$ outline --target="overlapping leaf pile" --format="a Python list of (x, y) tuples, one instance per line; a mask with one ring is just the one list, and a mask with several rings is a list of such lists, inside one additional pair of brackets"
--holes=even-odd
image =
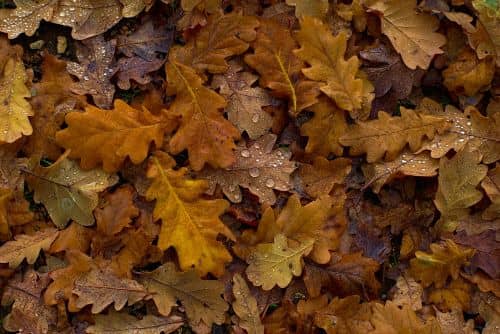
[[(36, 333), (363, 333), (498, 333), (500, 325), (500, 4), (497, 0), (352, 0), (348, 1), (154, 0), (20, 0), (0, 2), (0, 121), (0, 274), (3, 329), (9, 332)], [(37, 30), (59, 31), (60, 25), (72, 28), (61, 32), (70, 42), (53, 54), (55, 40), (48, 40), (41, 52), (32, 42), (42, 37)]]

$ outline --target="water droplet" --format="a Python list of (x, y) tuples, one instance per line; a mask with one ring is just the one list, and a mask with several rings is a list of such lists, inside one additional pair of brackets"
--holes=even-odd
[(472, 124), (470, 121), (466, 123), (467, 126), (471, 126)]
[(260, 174), (260, 170), (257, 168), (251, 168), (249, 171), (249, 175), (252, 177), (258, 177)]
[(251, 119), (253, 123), (257, 123), (259, 120), (259, 116), (256, 112), (256, 114), (253, 114), (252, 119)]
[(273, 179), (267, 179), (265, 183), (266, 187), (270, 188), (274, 187), (275, 183)]
[(242, 150), (241, 152), (241, 156), (246, 158), (250, 157), (250, 152), (247, 150)]

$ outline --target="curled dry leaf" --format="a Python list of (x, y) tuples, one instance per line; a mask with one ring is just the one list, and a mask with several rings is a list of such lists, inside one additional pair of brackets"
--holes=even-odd
[(365, 119), (368, 115), (373, 97), (373, 86), (365, 77), (364, 73), (360, 72), (358, 59), (355, 55), (346, 61), (344, 58), (347, 45), (347, 33), (341, 32), (336, 36), (332, 36), (331, 32), (327, 25), (316, 19), (310, 17), (306, 17), (301, 20), (301, 30), (298, 31), (296, 37), (302, 47), (294, 52), (300, 58), (311, 66), (302, 70), (306, 78), (323, 83), (320, 90), (332, 99), (333, 99), (339, 108), (349, 111), (352, 117), (356, 119)]
[(15, 240), (4, 243), (0, 248), (0, 263), (8, 263), (10, 268), (16, 268), (21, 264), (24, 259), (26, 259), (28, 264), (33, 264), (37, 259), (41, 250), (47, 251), (58, 235), (58, 232), (54, 229), (49, 228), (32, 235), (19, 235), (15, 237)]
[(197, 325), (202, 321), (206, 324), (210, 324), (215, 323), (220, 324), (224, 322), (224, 314), (228, 306), (221, 296), (223, 292), (224, 287), (221, 282), (214, 280), (203, 280), (199, 278), (195, 271), (180, 272), (176, 271), (174, 263), (167, 262), (155, 270), (149, 273), (141, 273), (139, 280), (147, 289), (151, 294), (160, 314), (167, 316), (170, 314), (172, 307), (176, 305), (177, 299), (184, 307), (189, 320), (190, 324)]
[(136, 333), (147, 334), (154, 334), (161, 333), (168, 334), (174, 332), (185, 323), (182, 318), (174, 315), (169, 317), (160, 317), (152, 315), (147, 315), (139, 319), (125, 312), (118, 312), (111, 310), (106, 315), (102, 314), (94, 316), (95, 324), (86, 328), (86, 333), (100, 334), (115, 333), (132, 334)]
[(92, 96), (96, 105), (101, 108), (110, 108), (112, 105), (115, 88), (110, 80), (116, 72), (117, 68), (114, 59), (116, 40), (105, 41), (104, 36), (101, 35), (82, 41), (77, 50), (77, 56), (80, 63), (70, 62), (67, 65), (67, 71), (74, 76), (78, 77), (79, 81), (71, 85), (71, 89), (75, 94), (84, 95), (88, 94)]
[(367, 152), (366, 160), (370, 163), (380, 160), (385, 157), (388, 160), (394, 160), (406, 145), (409, 144), (410, 150), (414, 152), (419, 149), (422, 145), (424, 137), (432, 139), (435, 134), (444, 132), (448, 126), (447, 120), (441, 117), (419, 114), (412, 110), (401, 107), (401, 116), (390, 117), (388, 113), (380, 112), (377, 120), (359, 121), (354, 125), (349, 127), (349, 130), (339, 139), (342, 145), (350, 147), (349, 153), (352, 155), (360, 155)]
[(172, 246), (176, 249), (181, 269), (186, 270), (193, 266), (200, 275), (204, 275), (210, 272), (220, 277), (224, 271), (224, 263), (231, 261), (231, 256), (225, 247), (216, 239), (219, 233), (234, 239), (232, 232), (222, 223), (219, 217), (226, 209), (228, 205), (227, 201), (221, 199), (207, 200), (201, 197), (208, 187), (206, 180), (193, 180), (186, 177), (187, 170), (183, 168), (177, 171), (163, 168), (155, 157), (153, 167), (149, 172), (153, 181), (146, 194), (146, 200), (156, 200), (153, 216), (155, 220), (162, 219), (162, 226), (159, 237), (158, 244), (159, 249), (165, 250)]
[(144, 108), (142, 111), (133, 108), (121, 100), (115, 100), (114, 109), (110, 111), (101, 109), (91, 106), (87, 106), (85, 112), (71, 112), (66, 115), (66, 121), (68, 127), (56, 133), (56, 141), (63, 147), (70, 150), (69, 157), (80, 159), (80, 164), (83, 169), (93, 168), (102, 163), (103, 169), (108, 172), (116, 172), (128, 157), (135, 165), (140, 163), (147, 157), (151, 141), (157, 147), (161, 147), (165, 133), (171, 130), (175, 123), (170, 121), (164, 114), (158, 115), (153, 114)]
[(298, 276), (302, 275), (303, 263), (302, 257), (310, 253), (314, 243), (314, 239), (306, 239), (301, 241), (297, 247), (289, 247), (286, 236), (280, 233), (275, 236), (273, 243), (264, 243), (257, 245), (255, 252), (247, 258), (249, 265), (246, 270), (247, 278), (256, 286), (261, 286), (265, 290), (270, 290), (276, 285), (282, 288), (288, 286), (294, 276)]
[(88, 226), (94, 224), (94, 217), (92, 212), (96, 207), (98, 203), (98, 193), (117, 182), (119, 177), (107, 173), (99, 169), (95, 169), (87, 171), (81, 170), (74, 161), (68, 160), (64, 155), (50, 167), (44, 168), (39, 168), (34, 174), (33, 188), (35, 192), (34, 199), (37, 203), (43, 203), (56, 227), (64, 228), (71, 218), (81, 225)]
[(235, 300), (232, 305), (234, 311), (239, 318), (238, 326), (246, 330), (248, 334), (264, 334), (264, 327), (261, 322), (260, 318), (260, 314), (255, 297), (251, 293), (245, 280), (240, 274), (235, 274), (233, 277), (233, 293)]
[(400, 53), (404, 62), (408, 68), (413, 69), (419, 67), (423, 69), (427, 69), (435, 55), (443, 53), (443, 51), (440, 47), (444, 45), (446, 41), (445, 36), (435, 32), (439, 25), (438, 20), (429, 14), (416, 12), (416, 0), (393, 0), (385, 1), (379, 0), (369, 6), (371, 9), (380, 14), (382, 27), (382, 31), (390, 40), (395, 49)]
[(265, 90), (259, 87), (252, 87), (258, 77), (248, 72), (241, 72), (242, 67), (234, 62), (230, 62), (230, 67), (224, 75), (215, 75), (212, 81), (212, 87), (219, 89), (220, 94), (226, 98), (228, 102), (226, 109), (228, 115), (228, 119), (241, 131), (245, 131), (251, 139), (256, 139), (265, 134), (271, 128), (273, 121), (272, 116), (261, 108), (272, 104), (272, 99)]
[(241, 202), (242, 198), (240, 186), (247, 188), (254, 194), (258, 196), (261, 203), (274, 204), (276, 197), (272, 189), (287, 191), (291, 189), (290, 175), (296, 168), (294, 163), (290, 161), (291, 153), (280, 149), (272, 150), (277, 137), (272, 134), (268, 134), (261, 137), (248, 148), (247, 148), (244, 142), (236, 148), (236, 162), (227, 169), (206, 169), (200, 173), (200, 176), (208, 180), (213, 193), (217, 184), (220, 184), (225, 195), (233, 202), (237, 203)]

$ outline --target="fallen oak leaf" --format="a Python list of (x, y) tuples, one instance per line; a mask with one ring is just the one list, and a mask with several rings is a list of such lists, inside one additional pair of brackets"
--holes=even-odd
[(248, 148), (244, 142), (237, 147), (235, 153), (237, 162), (225, 169), (218, 169), (208, 168), (202, 171), (199, 175), (208, 180), (210, 187), (209, 193), (213, 193), (217, 184), (221, 185), (223, 192), (229, 199), (232, 202), (238, 203), (242, 201), (240, 186), (248, 188), (250, 192), (258, 196), (261, 203), (275, 204), (276, 198), (273, 189), (287, 191), (291, 189), (290, 175), (296, 168), (294, 163), (290, 161), (291, 153), (280, 149), (272, 150), (277, 138), (274, 134), (268, 134), (261, 137)]
[(239, 317), (238, 326), (246, 330), (248, 334), (264, 334), (264, 326), (263, 326), (260, 318), (260, 314), (255, 297), (251, 293), (245, 280), (241, 275), (237, 273), (233, 277), (233, 294), (236, 300), (232, 303), (232, 307), (237, 316)]
[(160, 314), (167, 317), (171, 312), (171, 308), (176, 305), (177, 299), (184, 307), (191, 325), (197, 325), (202, 321), (206, 324), (221, 324), (224, 320), (224, 314), (228, 306), (221, 296), (223, 292), (224, 287), (222, 283), (216, 280), (204, 280), (200, 279), (194, 270), (183, 272), (176, 271), (175, 264), (168, 262), (151, 272), (143, 272), (139, 273), (139, 282), (142, 283), (151, 294)]
[(131, 87), (131, 82), (132, 80), (141, 85), (145, 85), (151, 82), (154, 78), (149, 74), (158, 70), (162, 67), (166, 60), (167, 59), (155, 58), (151, 61), (145, 60), (137, 56), (129, 58), (125, 57), (118, 60), (117, 65), (117, 84), (120, 89), (125, 90), (129, 90)]
[(312, 164), (301, 164), (298, 171), (300, 178), (300, 183), (303, 187), (306, 193), (313, 198), (317, 198), (321, 196), (328, 195), (336, 184), (343, 184), (345, 177), (351, 172), (351, 163), (350, 159), (340, 158), (332, 160), (328, 160), (320, 156), (316, 156), (314, 159)]
[(493, 220), (500, 217), (500, 164), (497, 163), (495, 168), (489, 170), (486, 176), (481, 183), (481, 187), (483, 188), (491, 202), (488, 208), (486, 208), (482, 215), (483, 219), (489, 220)]
[(256, 246), (255, 253), (249, 256), (247, 260), (249, 264), (246, 270), (247, 278), (256, 286), (261, 286), (265, 290), (270, 290), (277, 284), (281, 289), (289, 285), (294, 275), (299, 277), (302, 273), (303, 265), (302, 256), (306, 256), (312, 249), (314, 243), (313, 239), (304, 239), (298, 246), (293, 248), (288, 246), (286, 236), (280, 233), (275, 236), (273, 243), (263, 243)]
[(295, 16), (299, 18), (307, 16), (314, 17), (321, 19), (323, 19), (327, 13), (329, 8), (328, 0), (286, 0), (286, 4), (290, 6), (295, 6)]
[(115, 100), (114, 110), (110, 111), (97, 108), (89, 105), (84, 112), (71, 112), (66, 115), (66, 121), (68, 127), (56, 133), (56, 140), (59, 145), (70, 150), (69, 158), (79, 158), (81, 167), (85, 169), (93, 168), (102, 163), (103, 169), (108, 172), (113, 172), (118, 170), (128, 156), (134, 165), (140, 163), (147, 157), (151, 141), (157, 147), (161, 147), (165, 133), (170, 131), (177, 125), (175, 121), (162, 114), (156, 115), (145, 109), (141, 111), (133, 108), (121, 100)]
[(58, 235), (58, 231), (54, 229), (49, 228), (32, 235), (26, 235), (22, 234), (15, 237), (15, 240), (4, 243), (0, 248), (0, 263), (8, 263), (10, 268), (15, 268), (19, 266), (25, 258), (28, 264), (33, 264), (37, 259), (41, 250), (47, 251)]
[(98, 193), (117, 182), (119, 177), (107, 173), (99, 169), (95, 169), (87, 171), (81, 170), (75, 162), (67, 159), (65, 153), (60, 159), (50, 166), (45, 168), (39, 168), (34, 172), (29, 172), (33, 177), (32, 186), (35, 192), (34, 199), (36, 203), (43, 203), (55, 225), (60, 228), (64, 227), (68, 222), (71, 219), (84, 226), (88, 226), (94, 224), (94, 217), (92, 213), (98, 203)]

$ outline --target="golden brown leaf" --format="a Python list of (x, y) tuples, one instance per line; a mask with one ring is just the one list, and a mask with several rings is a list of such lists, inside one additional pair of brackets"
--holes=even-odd
[(15, 268), (19, 266), (24, 259), (26, 259), (28, 264), (33, 264), (37, 259), (41, 250), (47, 251), (58, 235), (58, 230), (48, 228), (33, 235), (17, 235), (13, 241), (9, 241), (3, 244), (0, 248), (0, 263), (8, 263), (10, 268)]
[(286, 4), (291, 6), (295, 6), (295, 14), (298, 18), (306, 16), (317, 17), (315, 18), (323, 19), (327, 13), (329, 5), (327, 0), (286, 0)]
[(481, 158), (480, 152), (476, 151), (469, 151), (469, 147), (465, 147), (462, 151), (458, 152), (451, 160), (444, 157), (440, 160), (440, 171), (438, 179), (438, 188), (434, 202), (436, 206), (441, 213), (441, 217), (438, 223), (441, 229), (450, 231), (454, 231), (458, 220), (469, 213), (468, 208), (481, 200), (484, 194), (476, 188), (485, 177), (488, 169), (487, 166), (480, 164)]
[(435, 288), (429, 292), (429, 301), (437, 306), (442, 311), (458, 310), (466, 312), (470, 310), (470, 300), (472, 292), (472, 286), (459, 277), (452, 281), (442, 288)]
[(50, 248), (50, 253), (56, 253), (73, 249), (77, 250), (84, 253), (89, 249), (91, 240), (94, 234), (94, 231), (75, 222), (73, 222), (67, 227), (59, 232), (58, 236), (53, 243)]
[(343, 184), (345, 177), (351, 172), (351, 163), (350, 159), (340, 158), (332, 160), (328, 160), (320, 156), (314, 158), (312, 165), (304, 164), (299, 167), (299, 174), (301, 178), (301, 183), (306, 193), (313, 198), (317, 198), (321, 196), (328, 195), (336, 184)]
[(486, 208), (482, 215), (483, 219), (492, 220), (500, 217), (500, 164), (497, 163), (496, 167), (488, 172), (486, 176), (481, 183), (481, 186), (485, 191), (489, 198), (491, 202), (488, 208)]
[(139, 215), (139, 211), (133, 201), (134, 191), (132, 187), (125, 186), (119, 188), (111, 194), (107, 194), (104, 198), (104, 205), (96, 209), (94, 213), (96, 219), (97, 233), (109, 236), (117, 235), (120, 231), (129, 226), (133, 219)]
[(381, 17), (382, 31), (390, 40), (395, 49), (400, 53), (405, 64), (411, 69), (415, 69), (419, 67), (423, 69), (427, 69), (435, 55), (443, 53), (440, 47), (445, 44), (446, 38), (442, 35), (435, 32), (439, 25), (438, 20), (429, 14), (416, 12), (416, 0), (393, 0), (385, 1), (379, 0), (370, 6), (371, 9), (379, 13)]
[(172, 123), (162, 116), (157, 116), (146, 110), (140, 111), (131, 107), (123, 101), (116, 99), (114, 110), (110, 111), (104, 110), (91, 106), (86, 107), (86, 112), (72, 112), (66, 115), (66, 121), (68, 127), (56, 133), (57, 143), (63, 147), (71, 150), (69, 158), (79, 158), (82, 168), (87, 169), (93, 168), (102, 163), (104, 170), (110, 172), (117, 171), (128, 156), (134, 164), (140, 164), (147, 156), (151, 141), (158, 147), (162, 145), (165, 132), (171, 130)]
[(299, 277), (302, 273), (303, 265), (302, 257), (307, 255), (312, 249), (314, 243), (314, 239), (308, 239), (302, 240), (297, 247), (288, 247), (286, 236), (280, 233), (275, 236), (273, 243), (262, 243), (256, 246), (256, 250), (247, 260), (249, 264), (246, 270), (247, 278), (256, 286), (261, 286), (265, 290), (270, 290), (276, 285), (283, 288), (289, 285), (294, 275)]
[(441, 117), (419, 114), (412, 110), (401, 107), (401, 116), (388, 116), (390, 115), (381, 111), (378, 115), (378, 119), (365, 121), (359, 121), (348, 130), (340, 139), (340, 144), (351, 147), (349, 151), (351, 155), (360, 155), (367, 152), (367, 162), (372, 163), (378, 161), (385, 157), (386, 160), (394, 160), (407, 144), (408, 144), (412, 153), (421, 147), (424, 137), (431, 139), (436, 133), (442, 133), (448, 126), (447, 120)]
[(185, 46), (173, 47), (170, 51), (169, 59), (171, 63), (181, 63), (186, 66), (191, 67), (200, 72), (206, 70), (212, 73), (224, 73), (229, 67), (225, 58), (243, 53), (247, 50), (251, 41), (255, 39), (256, 34), (255, 30), (259, 24), (257, 18), (250, 16), (245, 16), (238, 13), (231, 13), (226, 15), (214, 14), (209, 17), (207, 25), (201, 29), (195, 37), (189, 40)]
[(224, 271), (224, 263), (231, 260), (231, 256), (222, 243), (216, 241), (219, 233), (234, 239), (231, 231), (220, 221), (219, 216), (224, 212), (229, 204), (223, 199), (206, 200), (201, 197), (208, 187), (207, 182), (203, 180), (193, 180), (186, 177), (186, 169), (175, 170), (162, 168), (158, 161), (154, 159), (155, 165), (150, 172), (153, 182), (145, 195), (147, 200), (156, 200), (155, 210), (153, 214), (155, 220), (162, 219), (162, 226), (158, 242), (158, 248), (165, 250), (172, 246), (176, 249), (181, 269), (186, 270), (193, 266), (199, 274), (203, 276), (210, 272), (217, 276), (221, 276)]
[(221, 297), (224, 288), (221, 282), (214, 280), (203, 280), (198, 277), (195, 271), (180, 272), (176, 271), (174, 263), (168, 262), (150, 273), (142, 273), (140, 276), (140, 281), (147, 289), (151, 294), (160, 314), (167, 316), (169, 315), (172, 307), (176, 305), (176, 300), (179, 300), (184, 307), (191, 325), (197, 325), (202, 321), (206, 324), (210, 324), (214, 323), (221, 324), (224, 320), (224, 314), (228, 307), (226, 303)]
[[(290, 31), (281, 25), (269, 19), (261, 19), (261, 23), (257, 31), (257, 37), (252, 44), (254, 50), (254, 54), (247, 54), (244, 59), (253, 68), (261, 75), (259, 81), (261, 86), (271, 89), (274, 96), (288, 99), (292, 112), (297, 113), (306, 107), (315, 103), (317, 93), (314, 93), (314, 87), (307, 86), (304, 81), (300, 79), (300, 73), (304, 63), (292, 52), (298, 46), (292, 36)], [(311, 96), (307, 95), (311, 92)]]
[[(500, 18), (498, 2), (495, 9), (495, 2), (491, 1), (482, 1), (474, 0), (473, 3), (474, 8), (479, 12), (479, 19), (481, 26), (487, 34), (488, 39), (482, 43), (478, 45), (476, 51), (481, 59), (482, 59), (481, 55), (491, 55), (495, 54), (497, 67), (500, 67), (500, 26), (499, 22)], [(494, 53), (489, 52), (490, 48)]]
[(310, 109), (314, 114), (312, 118), (301, 127), (301, 135), (308, 137), (308, 141), (305, 149), (307, 153), (315, 153), (326, 157), (331, 153), (340, 156), (343, 154), (343, 148), (340, 144), (339, 140), (348, 130), (348, 125), (346, 120), (346, 116), (344, 111), (337, 108), (335, 104), (322, 97), (317, 104), (313, 105)]
[(197, 75), (193, 68), (171, 61), (167, 66), (168, 87), (167, 91), (169, 95), (177, 95), (171, 106), (169, 112), (177, 117), (181, 117), (181, 125), (169, 143), (171, 152), (177, 154), (187, 148), (190, 160), (190, 164), (194, 170), (200, 170), (207, 163), (216, 168), (220, 167), (225, 168), (231, 165), (235, 159), (233, 151), (235, 147), (234, 140), (240, 137), (239, 131), (227, 120), (223, 116), (220, 110), (226, 106), (226, 102), (223, 97), (203, 85), (203, 79)]
[(264, 327), (261, 322), (260, 318), (260, 314), (255, 297), (251, 293), (245, 280), (240, 274), (235, 274), (233, 278), (233, 294), (236, 300), (231, 304), (234, 311), (239, 318), (238, 326), (246, 330), (248, 334), (264, 334)]
[(339, 107), (350, 112), (351, 116), (356, 119), (362, 119), (367, 118), (371, 102), (374, 97), (372, 84), (366, 79), (364, 74), (359, 69), (359, 61), (356, 55), (344, 61), (347, 43), (347, 35), (344, 31), (333, 37), (327, 25), (318, 20), (310, 17), (306, 17), (301, 20), (301, 30), (297, 33), (296, 37), (302, 47), (294, 52), (298, 57), (308, 63), (311, 66), (302, 70), (305, 76), (312, 80), (321, 82), (324, 85), (320, 87), (321, 91), (334, 100)]
[(422, 283), (423, 287), (427, 287), (434, 283), (435, 288), (442, 288), (450, 275), (454, 279), (458, 279), (460, 267), (466, 264), (473, 256), (475, 250), (460, 247), (451, 240), (447, 239), (441, 243), (434, 243), (430, 245), (431, 254), (420, 251), (415, 252), (415, 258), (410, 261), (410, 274)]
[(236, 157), (236, 163), (225, 169), (217, 169), (209, 168), (202, 171), (199, 175), (208, 180), (210, 187), (210, 193), (213, 193), (217, 184), (221, 185), (222, 190), (231, 202), (238, 203), (242, 201), (242, 197), (240, 186), (248, 189), (250, 192), (259, 197), (259, 202), (273, 205), (277, 199), (272, 189), (283, 191), (289, 191), (292, 187), (290, 180), (290, 175), (295, 169), (295, 163), (290, 161), (291, 153), (281, 149), (272, 150), (277, 138), (274, 134), (266, 134), (258, 139), (248, 149), (244, 142), (237, 146), (235, 153)]

